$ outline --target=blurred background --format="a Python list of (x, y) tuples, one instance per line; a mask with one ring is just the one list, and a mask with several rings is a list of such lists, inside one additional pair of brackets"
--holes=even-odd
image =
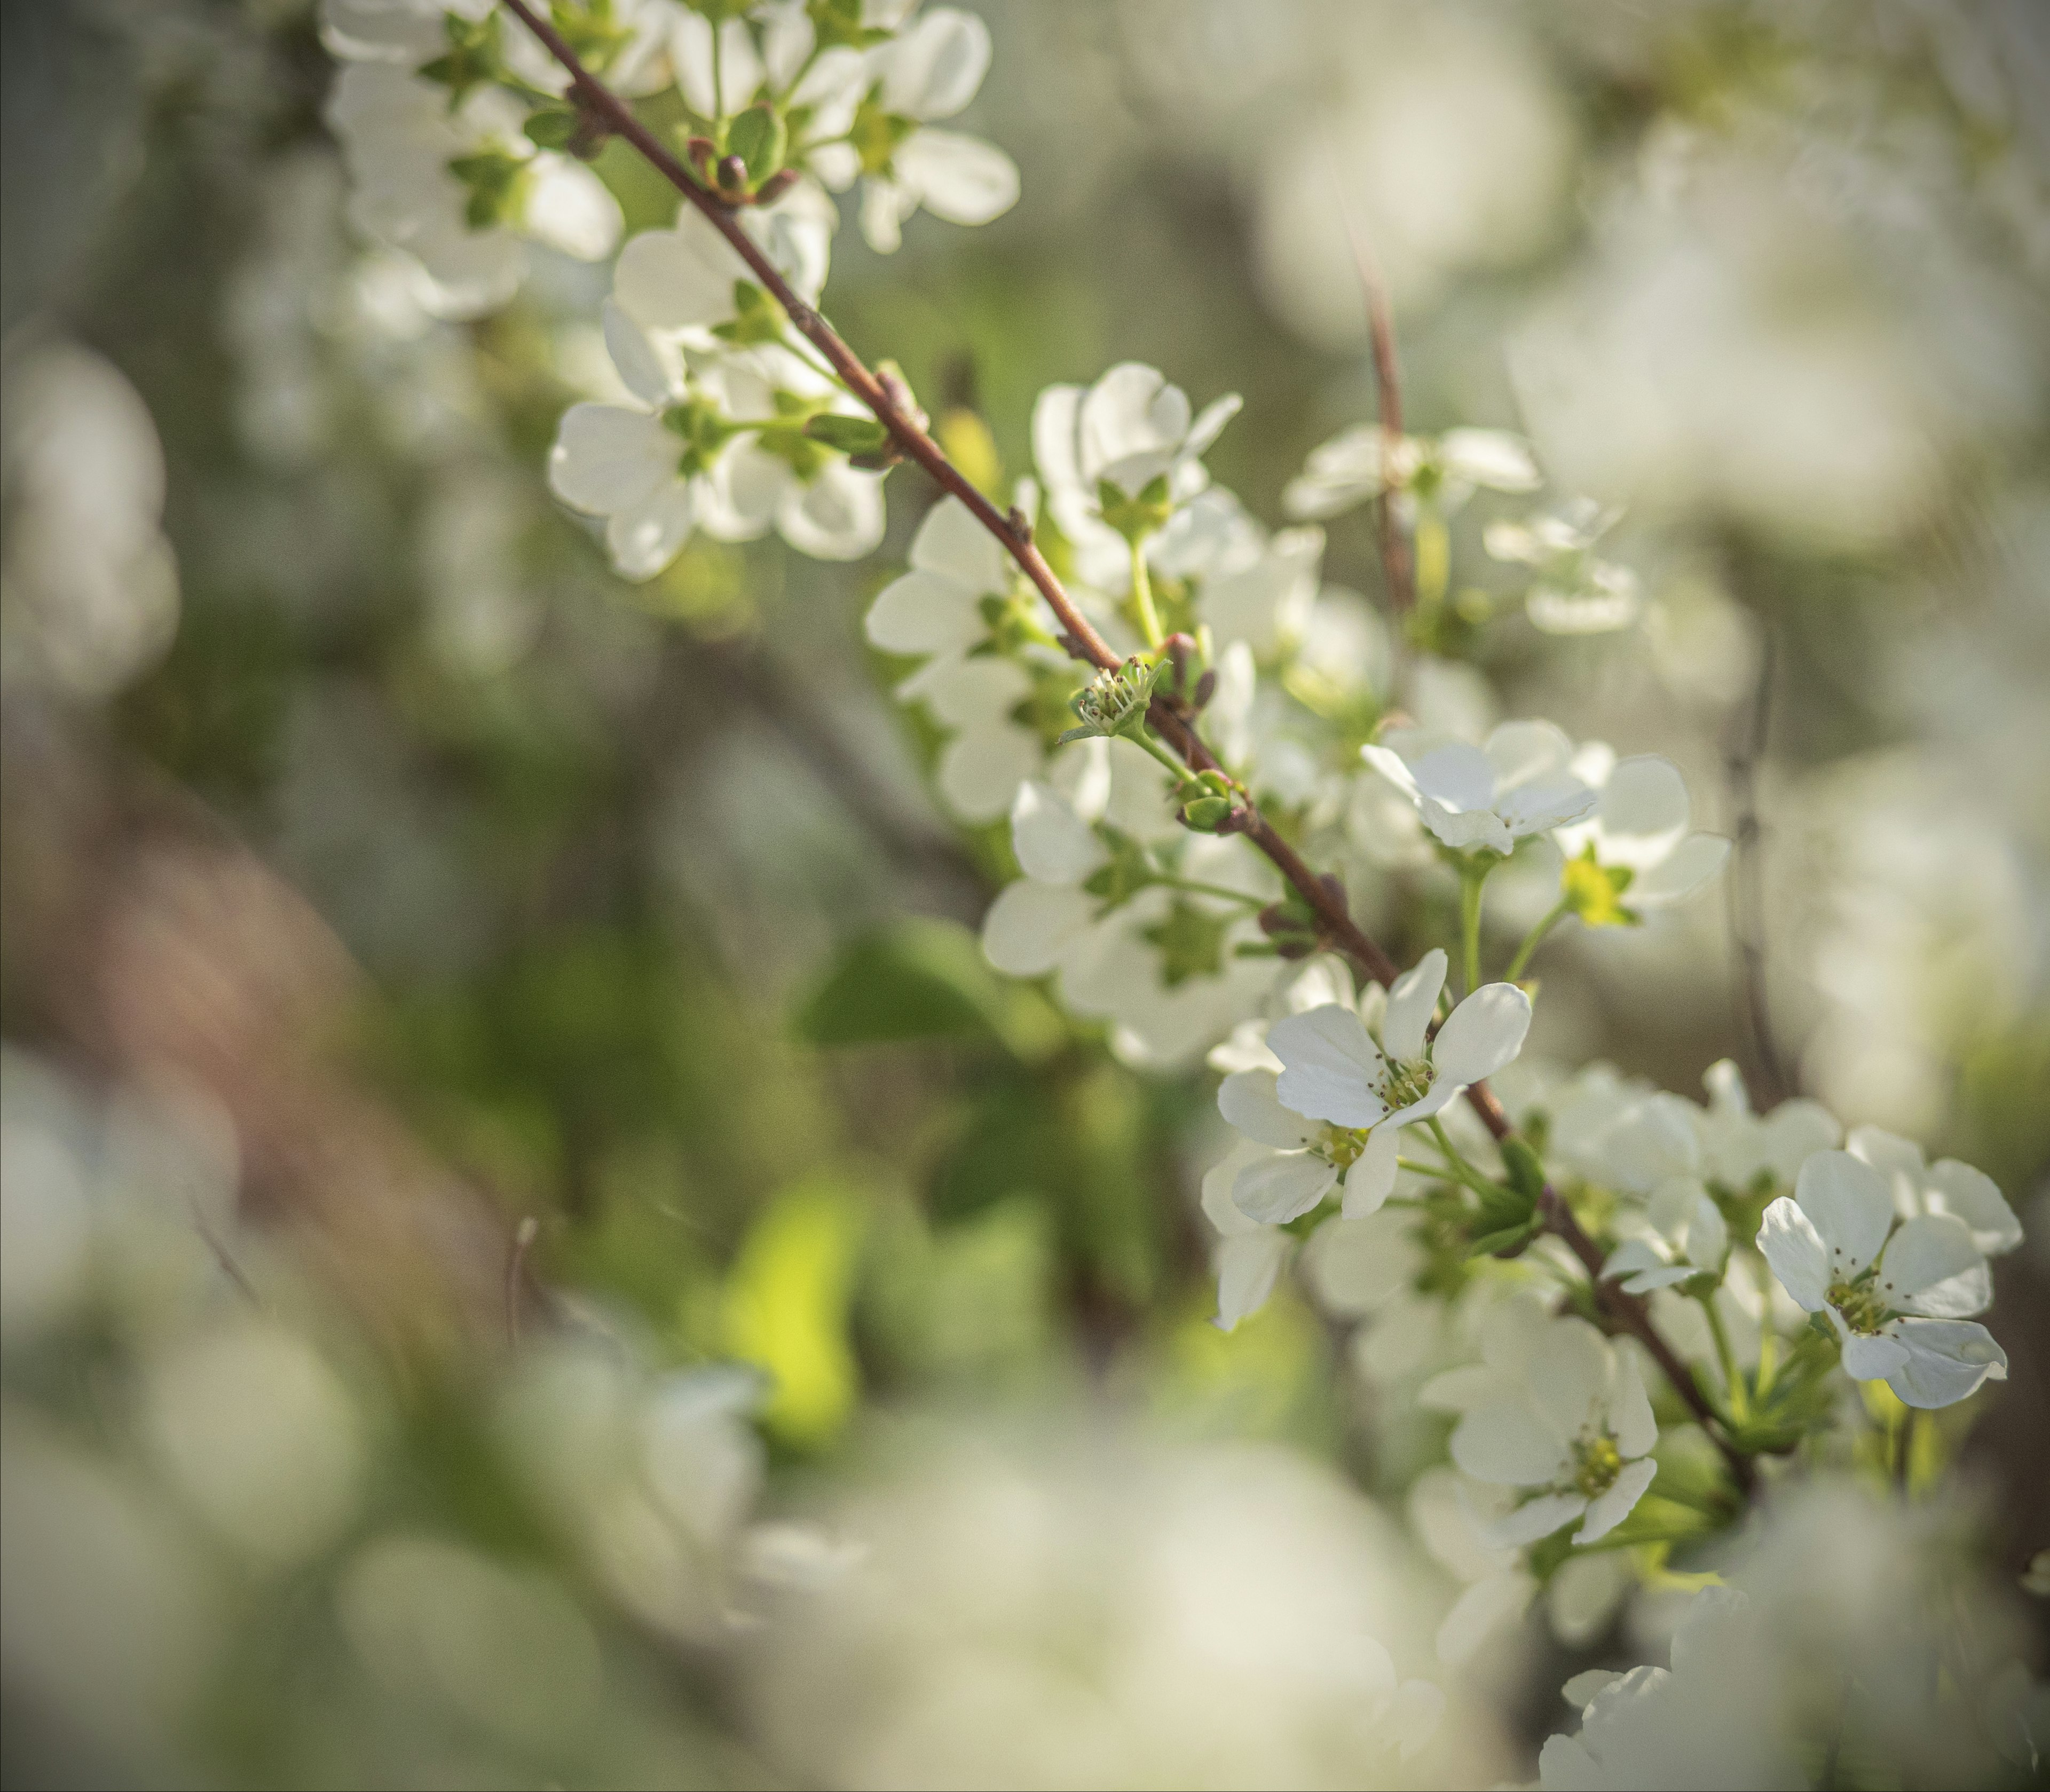
[[(542, 482), (556, 418), (594, 380), (606, 272), (536, 251), (519, 298), (480, 322), (437, 321), (400, 267), (354, 238), (321, 107), (333, 70), (298, 0), (8, 0), (4, 10), (4, 956), (5, 1735), (10, 1784), (1479, 1783), (1528, 1778), (1567, 1673), (1647, 1658), (1671, 1600), (1559, 1599), (1472, 1660), (1432, 1751), (1407, 1759), (1360, 1711), (1420, 1673), (1463, 1571), (1421, 1549), (1444, 1425), (1396, 1400), (1301, 1295), (1222, 1335), (1195, 1184), (1220, 1147), (1209, 1075), (1150, 1077), (981, 958), (973, 929), (1008, 869), (1002, 832), (963, 833), (924, 794), (933, 741), (894, 705), (859, 625), (933, 493), (899, 471), (883, 553), (848, 567), (700, 541), (651, 586), (622, 585)], [(1409, 427), (1522, 430), (1558, 489), (1626, 508), (1609, 548), (1644, 581), (1644, 624), (1588, 641), (1536, 634), (1463, 512), (1454, 563), (1506, 708), (1681, 763), (1706, 828), (1760, 832), (1746, 875), (1653, 928), (1548, 947), (1538, 1048), (1614, 1062), (1693, 1097), (1715, 1059), (1985, 1167), (2033, 1235), (1997, 1272), (2010, 1381), (1989, 1392), (1958, 1470), (1977, 1560), (2009, 1587), (2050, 1537), (2050, 11), (2032, 1), (1398, 6), (1351, 0), (981, 0), (996, 59), (968, 125), (1016, 157), (1025, 197), (986, 230), (917, 220), (893, 259), (840, 232), (827, 308), (858, 351), (899, 360), (957, 454), (987, 482), (1026, 472), (1033, 395), (1130, 356), (1247, 403), (1210, 464), (1268, 520), (1307, 450), (1375, 403), (1347, 215), (1371, 242), (1396, 306)], [(615, 144), (598, 162), (636, 228), (666, 220), (674, 201)], [(1378, 594), (1366, 511), (1333, 524), (1326, 577)], [(1763, 949), (1769, 1026), (1746, 1025), (1733, 924)], [(1362, 913), (1396, 914), (1401, 887), (1354, 886)]]

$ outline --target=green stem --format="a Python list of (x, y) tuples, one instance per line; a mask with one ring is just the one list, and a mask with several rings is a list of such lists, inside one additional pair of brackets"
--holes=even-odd
[(1163, 875), (1157, 881), (1162, 886), (1232, 902), (1256, 909), (1268, 906), (1265, 898), (1217, 884), (1171, 875)]
[(1449, 583), (1450, 555), (1448, 532), (1444, 519), (1432, 503), (1419, 502), (1415, 525), (1417, 598), (1419, 607), (1427, 611), (1443, 600)]
[(1466, 1160), (1445, 1132), (1441, 1122), (1434, 1115), (1426, 1122), (1440, 1152), (1446, 1160), (1446, 1171), (1439, 1172), (1463, 1183), (1484, 1198), (1499, 1195), (1500, 1190)]
[(1491, 856), (1479, 861), (1468, 860), (1461, 867), (1460, 915), (1464, 993), (1470, 995), (1480, 984), (1480, 929), (1483, 887), (1495, 863)]
[(1518, 980), (1538, 945), (1554, 925), (1571, 910), (1570, 898), (1563, 897), (1532, 929), (1521, 944), (1504, 973), (1504, 980), (1513, 983)]
[(1725, 1328), (1712, 1291), (1697, 1297), (1705, 1312), (1725, 1384), (1726, 1402), (1733, 1420), (1741, 1425), (1748, 1416), (1748, 1404), (1744, 1386)]
[(1150, 575), (1144, 557), (1143, 540), (1134, 540), (1131, 550), (1133, 595), (1142, 631), (1149, 648), (1157, 650), (1162, 646), (1163, 637), (1156, 610), (1150, 583)]
[(1154, 739), (1141, 720), (1124, 731), (1122, 737), (1140, 746), (1172, 773), (1178, 785), (1187, 781), (1190, 775), (1187, 767)]

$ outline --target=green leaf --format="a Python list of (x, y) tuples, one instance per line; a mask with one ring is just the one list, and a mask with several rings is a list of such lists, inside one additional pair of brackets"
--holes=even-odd
[(785, 124), (773, 107), (765, 105), (756, 105), (742, 111), (731, 123), (727, 148), (741, 157), (750, 184), (758, 185), (778, 171), (783, 165), (789, 142)]
[(551, 150), (565, 150), (576, 133), (579, 121), (579, 115), (573, 108), (560, 107), (540, 110), (528, 118), (524, 128), (525, 136), (538, 147)]
[(809, 438), (840, 452), (850, 454), (875, 453), (883, 448), (890, 440), (889, 433), (882, 423), (871, 418), (827, 412), (811, 418), (805, 425), (805, 433)]
[(1466, 1255), (1469, 1260), (1491, 1256), (1521, 1244), (1534, 1234), (1538, 1228), (1526, 1219), (1499, 1230), (1489, 1233), (1475, 1240), (1468, 1248)]
[(1512, 1137), (1502, 1142), (1499, 1149), (1511, 1185), (1534, 1206), (1540, 1198), (1546, 1180), (1541, 1163), (1530, 1145), (1520, 1139)]
[(842, 946), (819, 985), (798, 1009), (795, 1023), (798, 1035), (815, 1046), (841, 1046), (978, 1034), (1011, 1043), (1015, 1026), (1010, 991), (984, 960), (976, 937), (957, 924), (929, 919), (906, 919), (854, 939)]

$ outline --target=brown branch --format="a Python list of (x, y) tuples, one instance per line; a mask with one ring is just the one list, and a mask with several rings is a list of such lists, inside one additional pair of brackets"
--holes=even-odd
[(1736, 958), (1736, 1004), (1758, 1080), (1755, 1092), (1760, 1108), (1769, 1111), (1788, 1097), (1793, 1086), (1773, 1030), (1767, 998), (1761, 826), (1757, 804), (1757, 775), (1767, 743), (1775, 656), (1774, 639), (1768, 631), (1764, 638), (1750, 715), (1737, 719), (1724, 762), (1732, 803), (1733, 863), (1725, 889), (1728, 925)]
[(1417, 600), (1413, 552), (1389, 481), (1404, 432), (1401, 391), (1391, 306), (1378, 268), (1341, 194), (1341, 208), (1367, 313), (1382, 448), (1382, 477), (1375, 502), (1376, 528), (1390, 605), (1399, 614), (1413, 610)]
[[(1016, 511), (1004, 515), (973, 485), (816, 310), (802, 300), (738, 223), (731, 204), (700, 184), (616, 95), (589, 73), (571, 45), (524, 0), (502, 0), (572, 77), (569, 98), (580, 110), (632, 146), (718, 229), (805, 337), (823, 354), (848, 388), (888, 430), (899, 449), (964, 505), (1008, 553), (1054, 610), (1074, 655), (1105, 670), (1120, 664), (1120, 657), (1075, 607), (1034, 542), (1029, 521)], [(1310, 906), (1328, 943), (1384, 988), (1400, 975), (1400, 968), (1351, 918), (1341, 887), (1316, 875), (1292, 844), (1249, 801), (1235, 824)], [(1741, 1486), (1752, 1484), (1752, 1466), (1717, 1434), (1713, 1410), (1677, 1356), (1657, 1334), (1640, 1302), (1600, 1281), (1600, 1252), (1549, 1184), (1542, 1199), (1545, 1225), (1564, 1238), (1593, 1277), (1596, 1293), (1621, 1328), (1639, 1338), (1728, 1458)], [(1399, 439), (1401, 419), (1392, 324), (1381, 285), (1362, 266), (1368, 282), (1384, 440)], [(1218, 761), (1182, 714), (1157, 699), (1148, 711), (1151, 724), (1193, 771), (1220, 769)], [(1498, 1140), (1513, 1130), (1499, 1101), (1483, 1082), (1468, 1089), (1468, 1100)], [(1385, 512), (1384, 548), (1396, 540), (1407, 567), (1407, 546), (1391, 512)], [(1413, 584), (1391, 585), (1391, 599), (1406, 589), (1413, 602)]]

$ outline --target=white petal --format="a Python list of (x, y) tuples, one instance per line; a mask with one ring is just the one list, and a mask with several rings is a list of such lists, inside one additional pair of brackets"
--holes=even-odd
[[(951, 729), (986, 731), (1030, 693), (1031, 680), (1023, 668), (1011, 660), (984, 656), (961, 660), (936, 658), (898, 688), (900, 699), (922, 702), (937, 721)], [(1007, 812), (1015, 790), (1005, 793), (1004, 811)]]
[(988, 223), (1015, 205), (1020, 193), (1018, 167), (1003, 150), (980, 138), (927, 128), (917, 132), (898, 150), (892, 164), (906, 189), (932, 214), (948, 222), (971, 226)]
[(1518, 1056), (1530, 1025), (1531, 1006), (1528, 995), (1514, 984), (1498, 983), (1484, 985), (1464, 999), (1445, 1021), (1432, 1046), (1431, 1057), (1435, 1073), (1433, 1094), (1440, 1083), (1463, 1088), (1494, 1074)]
[(1600, 792), (1595, 815), (1600, 832), (1600, 859), (1604, 864), (1625, 867), (1639, 874), (1666, 859), (1686, 834), (1690, 824), (1690, 805), (1685, 782), (1676, 765), (1661, 755), (1642, 755), (1623, 759), (1615, 764)]
[(1944, 1159), (1929, 1167), (1923, 1196), (1931, 1210), (1951, 1213), (1966, 1224), (1979, 1250), (1990, 1256), (2005, 1253), (2020, 1245), (2024, 1236), (2021, 1225), (1993, 1179), (1976, 1168), (1955, 1159)]
[(892, 581), (878, 595), (865, 617), (864, 631), (870, 643), (888, 652), (906, 654), (961, 654), (982, 641), (988, 629), (969, 591), (950, 578), (914, 569)]
[(953, 8), (938, 8), (925, 14), (879, 54), (882, 80), (881, 102), (886, 111), (923, 121), (949, 117), (962, 110), (975, 95), (989, 66), (992, 50), (988, 28), (979, 18)]
[(1613, 1349), (1591, 1323), (1576, 1316), (1556, 1318), (1538, 1334), (1537, 1348), (1525, 1369), (1534, 1408), (1553, 1428), (1555, 1460), (1561, 1443), (1592, 1426), (1598, 1428), (1607, 1411), (1616, 1372)]
[(1505, 1397), (1468, 1412), (1455, 1430), (1449, 1443), (1452, 1460), (1462, 1471), (1479, 1480), (1502, 1485), (1546, 1486), (1560, 1474), (1565, 1458), (1560, 1437), (1526, 1401)]
[(609, 355), (624, 384), (634, 396), (654, 411), (658, 411), (676, 395), (680, 369), (673, 366), (653, 344), (631, 317), (615, 302), (608, 298), (602, 306), (602, 332)]
[(1611, 1487), (1592, 1501), (1575, 1541), (1582, 1545), (1591, 1544), (1607, 1535), (1627, 1517), (1655, 1478), (1657, 1466), (1648, 1459), (1626, 1463)]
[(581, 162), (552, 154), (534, 158), (530, 185), (527, 187), (523, 223), (526, 234), (566, 255), (585, 261), (600, 261), (614, 252), (623, 228), (623, 218), (616, 200), (595, 174)]
[(1401, 1129), (1393, 1124), (1383, 1124), (1372, 1131), (1361, 1154), (1345, 1176), (1343, 1213), (1346, 1218), (1363, 1218), (1379, 1210), (1393, 1190), (1397, 1178)]
[(758, 538), (769, 528), (794, 478), (788, 463), (758, 449), (752, 442), (742, 441), (730, 446), (700, 484), (700, 526), (716, 539), (730, 542)]
[(1843, 1151), (1816, 1152), (1803, 1164), (1797, 1178), (1795, 1198), (1822, 1240), (1829, 1252), (1829, 1270), (1832, 1279), (1849, 1280), (1878, 1256), (1893, 1219), (1893, 1202), (1884, 1181), (1873, 1168)]
[(1356, 1013), (1349, 1007), (1333, 1005), (1283, 1018), (1269, 1030), (1269, 1045), (1285, 1065), (1277, 1085), (1281, 1101), (1296, 1112), (1349, 1127), (1372, 1126), (1388, 1112), (1378, 1092), (1384, 1071), (1381, 1056)]
[(1365, 1219), (1347, 1216), (1319, 1226), (1312, 1237), (1306, 1262), (1320, 1303), (1335, 1314), (1356, 1318), (1376, 1310), (1405, 1288), (1422, 1265), (1419, 1249), (1409, 1235), (1411, 1217), (1403, 1210), (1385, 1208)]
[(1059, 794), (1043, 783), (1031, 780), (1019, 786), (1010, 811), (1013, 850), (1025, 875), (1043, 882), (1078, 885), (1106, 860), (1107, 852), (1095, 833)]
[(1294, 1243), (1289, 1235), (1274, 1228), (1261, 1227), (1222, 1240), (1215, 1249), (1214, 1261), (1218, 1279), (1218, 1312), (1215, 1323), (1227, 1332), (1265, 1305)]
[(779, 532), (790, 546), (815, 558), (830, 560), (848, 560), (863, 557), (880, 543), (887, 521), (881, 474), (861, 470), (836, 460), (808, 483), (788, 489), (777, 512)]
[(1041, 769), (1040, 742), (1034, 733), (1000, 718), (963, 730), (943, 749), (935, 781), (950, 810), (962, 820), (979, 824), (1000, 820), (1010, 811), (1021, 782)]
[(1389, 987), (1382, 1031), (1387, 1056), (1401, 1062), (1417, 1060), (1423, 1056), (1426, 1034), (1445, 980), (1448, 960), (1444, 950), (1434, 948)]
[(1544, 1493), (1511, 1510), (1506, 1515), (1483, 1527), (1482, 1539), (1489, 1547), (1502, 1549), (1519, 1548), (1547, 1537), (1588, 1510), (1588, 1498), (1579, 1493)]
[[(1850, 1332), (1834, 1308), (1828, 1310), (1841, 1348), (1841, 1365), (1845, 1373), (1855, 1380), (1886, 1379), (1905, 1365), (1911, 1354), (1906, 1346), (1894, 1334), (1870, 1335)], [(1918, 1323), (1949, 1323), (1930, 1321)]]
[(1023, 878), (1007, 885), (996, 897), (984, 920), (981, 940), (984, 953), (995, 968), (1015, 976), (1036, 977), (1052, 970), (1068, 947), (1091, 925), (1096, 904), (1079, 890)]
[(1877, 1288), (1888, 1306), (1900, 1311), (1936, 1319), (1964, 1319), (1984, 1311), (1992, 1302), (1991, 1272), (1965, 1223), (1952, 1215), (1936, 1213), (1917, 1217), (1902, 1225), (1887, 1243), (1877, 1271)]
[(608, 551), (616, 570), (626, 579), (638, 582), (655, 577), (673, 560), (686, 543), (696, 521), (696, 496), (691, 482), (672, 477), (639, 502), (618, 511), (608, 520), (606, 533)]
[(1004, 593), (1007, 585), (1008, 560), (996, 540), (959, 500), (948, 496), (933, 505), (922, 522), (910, 547), (910, 566), (922, 571), (943, 575), (973, 596)]
[[(1499, 782), (1496, 767), (1483, 750), (1463, 742), (1449, 742), (1432, 747), (1408, 763), (1408, 774), (1416, 790), (1452, 813), (1491, 811)], [(1387, 775), (1394, 775), (1382, 760), (1371, 760)]]
[(1624, 900), (1632, 910), (1651, 910), (1676, 904), (1696, 894), (1722, 871), (1730, 855), (1732, 842), (1719, 836), (1697, 832), (1680, 841), (1662, 861), (1636, 875), (1624, 894)]
[(764, 72), (747, 26), (738, 18), (727, 20), (719, 27), (717, 84), (714, 84), (713, 26), (702, 14), (684, 10), (672, 28), (670, 50), (681, 94), (693, 111), (708, 120), (723, 113), (729, 115), (744, 108), (762, 83)]
[(1227, 393), (1212, 401), (1195, 418), (1186, 434), (1179, 453), (1185, 457), (1201, 456), (1212, 445), (1230, 420), (1239, 413), (1243, 405), (1242, 395), (1237, 393)]
[(1570, 777), (1534, 781), (1506, 791), (1499, 796), (1493, 808), (1514, 839), (1545, 832), (1592, 813), (1598, 800), (1595, 793)]
[(1647, 1455), (1657, 1443), (1658, 1430), (1654, 1414), (1635, 1361), (1627, 1354), (1619, 1351), (1615, 1379), (1610, 1397), (1609, 1428), (1620, 1453), (1627, 1459)]
[(1441, 1624), (1434, 1642), (1439, 1661), (1454, 1666), (1469, 1658), (1497, 1628), (1521, 1615), (1538, 1589), (1534, 1578), (1520, 1571), (1509, 1571), (1475, 1583), (1465, 1590)]
[(710, 344), (709, 329), (734, 315), (735, 282), (748, 272), (729, 243), (692, 208), (686, 205), (674, 229), (639, 232), (626, 243), (614, 271), (614, 298), (645, 329), (691, 333), (696, 344)]
[(1508, 432), (1471, 428), (1455, 428), (1440, 438), (1440, 448), (1448, 474), (1456, 479), (1505, 492), (1526, 492), (1536, 489), (1543, 481), (1526, 442)]
[(1435, 1735), (1442, 1720), (1446, 1704), (1445, 1693), (1436, 1685), (1419, 1678), (1402, 1681), (1381, 1722), (1395, 1741), (1399, 1759), (1409, 1760), (1424, 1749)]
[(1233, 1199), (1240, 1213), (1262, 1225), (1281, 1225), (1317, 1206), (1337, 1184), (1337, 1171), (1323, 1159), (1303, 1152), (1277, 1152), (1241, 1170), (1234, 1186)]
[(654, 416), (621, 407), (587, 403), (572, 406), (562, 419), (549, 460), (548, 481), (555, 495), (579, 510), (602, 516), (635, 504), (674, 478), (683, 447), (679, 439)]
[(1056, 385), (1043, 389), (1035, 403), (1031, 422), (1034, 461), (1050, 499), (1058, 503), (1063, 496), (1084, 497), (1084, 483), (1078, 458), (1078, 416), (1083, 389), (1074, 385)]
[(902, 245), (902, 223), (917, 207), (916, 197), (902, 184), (873, 174), (863, 181), (859, 214), (861, 232), (871, 249), (879, 254), (894, 254)]
[(1917, 1319), (1900, 1322), (1891, 1331), (1907, 1350), (1906, 1361), (1886, 1377), (1888, 1386), (1906, 1404), (1927, 1409), (1949, 1405), (1970, 1396), (1986, 1379), (2005, 1380), (2008, 1365), (2005, 1353), (1982, 1325), (1965, 1321)]
[(1218, 1091), (1218, 1106), (1226, 1121), (1249, 1138), (1279, 1150), (1300, 1150), (1315, 1141), (1322, 1130), (1316, 1124), (1281, 1106), (1276, 1097), (1274, 1073), (1254, 1069), (1236, 1073), (1225, 1079)]
[(1757, 1245), (1781, 1285), (1803, 1309), (1811, 1313), (1824, 1310), (1830, 1277), (1830, 1249), (1813, 1221), (1791, 1198), (1779, 1197), (1765, 1209), (1757, 1236)]

